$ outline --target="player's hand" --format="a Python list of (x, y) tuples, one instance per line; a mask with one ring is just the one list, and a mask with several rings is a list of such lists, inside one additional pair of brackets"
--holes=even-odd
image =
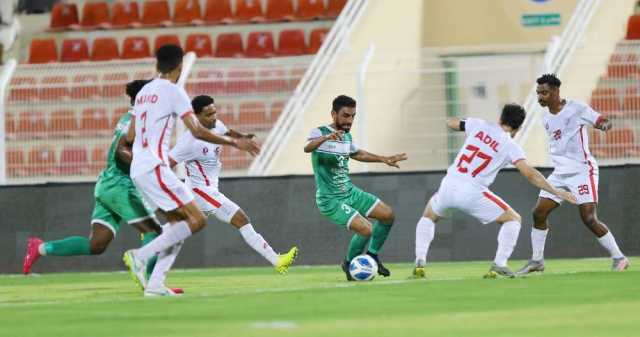
[(611, 129), (612, 128), (612, 124), (611, 120), (607, 119), (606, 119), (602, 121), (598, 126), (599, 129), (605, 132)]
[(325, 137), (326, 140), (331, 140), (336, 141), (341, 140), (343, 139), (344, 131), (340, 130), (338, 130), (326, 136)]
[(558, 196), (564, 200), (572, 204), (576, 204), (577, 202), (577, 200), (573, 194), (569, 192), (561, 190), (557, 191), (557, 196)]
[(246, 134), (242, 137), (244, 138), (251, 139), (255, 139), (256, 137), (256, 135), (251, 133), (250, 134)]
[(384, 158), (383, 162), (388, 165), (393, 167), (400, 168), (397, 162), (407, 160), (408, 158), (405, 152), (401, 154), (398, 154)]
[(259, 155), (260, 151), (260, 146), (254, 141), (250, 139), (246, 138), (238, 138), (236, 141), (236, 147), (241, 150), (248, 152), (253, 156)]

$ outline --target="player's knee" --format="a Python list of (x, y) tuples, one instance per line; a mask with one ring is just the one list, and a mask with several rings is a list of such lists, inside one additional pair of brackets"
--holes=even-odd
[(543, 210), (535, 208), (532, 212), (533, 220), (535, 224), (541, 224), (546, 222), (547, 216), (546, 212)]
[(90, 241), (90, 253), (93, 255), (100, 255), (105, 252), (108, 245), (108, 243), (100, 242), (96, 242), (92, 241), (91, 243)]
[(394, 210), (389, 209), (389, 211), (385, 213), (385, 214), (382, 220), (383, 223), (388, 225), (390, 226), (394, 224), (395, 220), (395, 215), (393, 211)]
[(582, 217), (582, 220), (585, 225), (589, 227), (595, 227), (597, 226), (599, 222), (597, 218), (594, 214), (590, 214)]
[(359, 234), (366, 237), (370, 237), (372, 232), (372, 230), (370, 226), (366, 226), (361, 230)]

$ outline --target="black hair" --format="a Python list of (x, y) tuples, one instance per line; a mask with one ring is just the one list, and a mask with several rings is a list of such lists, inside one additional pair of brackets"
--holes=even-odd
[(169, 73), (177, 68), (182, 62), (184, 54), (182, 48), (176, 45), (171, 44), (167, 44), (159, 48), (156, 52), (157, 69), (160, 73), (164, 74)]
[(348, 96), (344, 95), (340, 95), (335, 98), (332, 103), (332, 111), (338, 112), (344, 107), (356, 108), (356, 101), (352, 98)]
[(559, 88), (561, 85), (561, 81), (557, 78), (558, 77), (554, 74), (548, 73), (550, 74), (544, 74), (536, 80), (537, 84), (542, 85), (542, 84), (546, 84), (552, 87)]
[(507, 104), (503, 107), (500, 119), (502, 124), (508, 125), (510, 127), (514, 130), (518, 129), (523, 123), (526, 117), (526, 113), (524, 108), (517, 104)]
[(195, 97), (194, 97), (191, 103), (193, 109), (196, 114), (198, 114), (207, 106), (214, 104), (214, 100), (212, 97), (205, 95), (200, 95)]
[(148, 83), (152, 81), (150, 80), (135, 80), (126, 84), (126, 94), (130, 97), (130, 101), (132, 106), (134, 105), (136, 96), (141, 89)]

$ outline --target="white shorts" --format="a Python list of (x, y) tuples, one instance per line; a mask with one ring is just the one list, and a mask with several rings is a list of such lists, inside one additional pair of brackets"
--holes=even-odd
[(152, 170), (136, 177), (132, 179), (136, 187), (141, 193), (147, 202), (153, 208), (159, 208), (166, 212), (180, 208), (194, 200), (193, 196), (189, 190), (183, 182), (179, 180), (172, 170), (165, 165), (158, 165)]
[(232, 218), (240, 208), (240, 207), (215, 188), (209, 187), (193, 187), (192, 190), (195, 197), (196, 203), (200, 210), (208, 216), (213, 215), (219, 220), (226, 223), (230, 223)]
[(430, 201), (432, 210), (440, 217), (445, 217), (447, 209), (457, 209), (475, 218), (485, 224), (495, 221), (499, 217), (508, 210), (510, 206), (487, 188), (470, 184), (469, 182), (444, 178), (437, 193), (433, 195)]
[[(598, 192), (599, 172), (595, 170), (587, 172), (574, 174), (558, 174), (552, 173), (547, 179), (551, 185), (558, 189), (563, 189), (570, 192), (577, 200), (577, 205), (588, 203), (598, 203)], [(541, 190), (538, 197), (550, 199), (560, 204), (564, 200), (548, 192)]]

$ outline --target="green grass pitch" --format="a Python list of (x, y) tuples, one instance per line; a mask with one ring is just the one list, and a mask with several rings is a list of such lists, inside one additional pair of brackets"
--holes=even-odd
[[(412, 267), (408, 264), (391, 264), (392, 277), (377, 278), (371, 282), (346, 282), (338, 266), (296, 266), (285, 276), (278, 275), (270, 268), (248, 268), (177, 270), (170, 274), (168, 285), (185, 287), (186, 294), (179, 298), (143, 298), (126, 273), (55, 273), (29, 277), (14, 275), (0, 275), (0, 336), (28, 337), (171, 336), (394, 336), (551, 337), (640, 336), (640, 271), (640, 258), (631, 258), (631, 269), (622, 273), (609, 272), (609, 259), (548, 260), (546, 273), (525, 278), (482, 280), (490, 262), (436, 263), (428, 265), (428, 280), (406, 281)], [(513, 268), (521, 266), (522, 261), (511, 261)]]

